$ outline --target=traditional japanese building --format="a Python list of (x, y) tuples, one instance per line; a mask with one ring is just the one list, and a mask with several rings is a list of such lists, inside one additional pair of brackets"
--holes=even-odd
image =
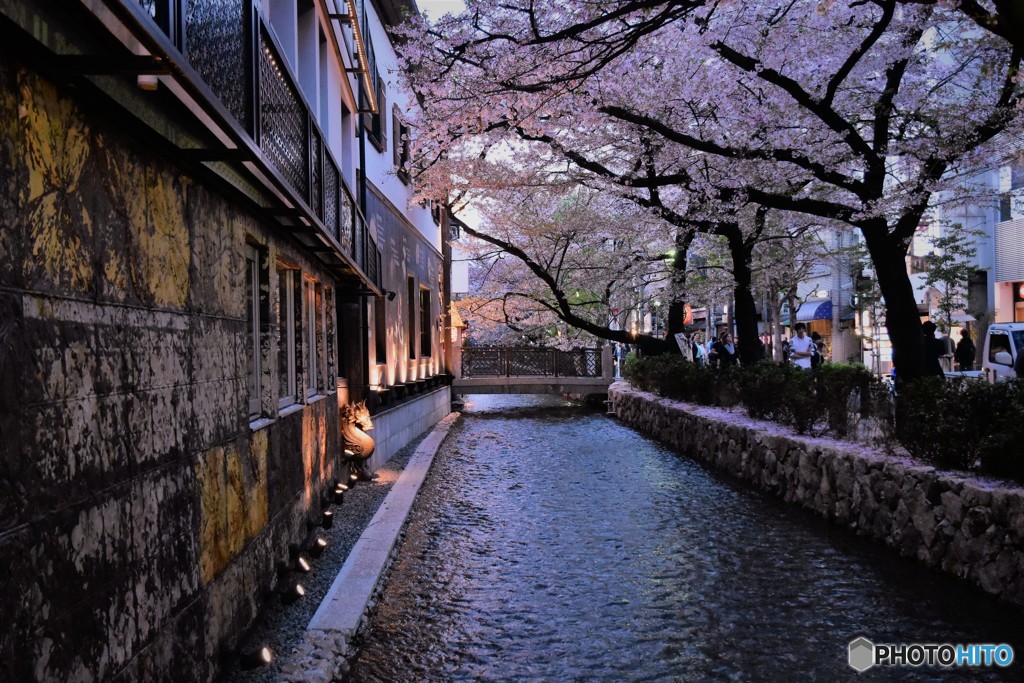
[(407, 99), (392, 71), (396, 64), (388, 30), (416, 6), (411, 0), (54, 0), (1, 0), (0, 5), (0, 422), (0, 562), (5, 590), (0, 598), (0, 680), (168, 680), (211, 680), (233, 652), (277, 581), (277, 568), (321, 517), (325, 491), (346, 473), (339, 433), (339, 405), (368, 398), (379, 419), (373, 467), (449, 411), (445, 382), (447, 224), (443, 212), (414, 204), (407, 168)]

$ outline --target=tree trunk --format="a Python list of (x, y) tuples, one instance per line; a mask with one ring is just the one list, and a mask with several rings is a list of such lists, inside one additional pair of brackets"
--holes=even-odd
[(672, 300), (667, 308), (668, 313), (665, 327), (666, 333), (665, 339), (670, 344), (674, 342), (674, 335), (684, 331), (685, 301), (679, 298), (677, 293), (685, 291), (687, 256), (689, 246), (693, 238), (693, 232), (686, 234), (677, 234), (675, 238), (675, 253), (671, 265), (672, 269), (671, 286)]
[(893, 362), (898, 380), (903, 381), (921, 376), (924, 372), (924, 365), (921, 323), (912, 285), (907, 274), (905, 258), (907, 248), (890, 236), (886, 227), (861, 229), (876, 274), (880, 291), (885, 303), (886, 326), (893, 349)]
[(761, 360), (763, 356), (757, 328), (757, 312), (752, 287), (752, 277), (751, 266), (753, 245), (745, 242), (737, 224), (728, 224), (720, 231), (727, 239), (733, 263), (734, 289), (734, 313), (738, 337), (737, 342), (740, 362), (744, 365), (751, 365)]

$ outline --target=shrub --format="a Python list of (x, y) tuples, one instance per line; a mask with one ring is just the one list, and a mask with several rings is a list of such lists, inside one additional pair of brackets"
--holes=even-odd
[(998, 476), (1010, 478), (1024, 483), (1024, 411), (1024, 381), (1017, 380), (993, 385), (977, 382), (967, 390), (967, 402), (970, 407), (970, 419), (980, 432), (975, 449), (983, 471)]
[(792, 365), (784, 365), (768, 362), (761, 362), (744, 369), (741, 376), (743, 401), (750, 417), (788, 423), (790, 419), (788, 405), (784, 399), (790, 390), (793, 372), (801, 372)]
[(922, 377), (902, 385), (897, 400), (897, 435), (900, 442), (911, 455), (943, 468), (970, 469), (974, 464), (974, 457), (964, 443), (971, 426), (966, 418), (966, 411), (954, 399), (960, 392), (950, 390), (943, 378), (933, 377)]
[(871, 375), (863, 365), (856, 363), (836, 363), (824, 365), (815, 369), (818, 379), (815, 392), (827, 421), (829, 431), (836, 436), (842, 438), (848, 436), (855, 427), (855, 422), (859, 418), (861, 398), (867, 396), (867, 388), (871, 380)]
[(810, 371), (793, 368), (789, 374), (789, 379), (785, 393), (781, 398), (784, 403), (788, 424), (792, 425), (798, 434), (807, 434), (811, 432), (821, 416), (822, 411), (816, 396), (816, 385), (820, 376), (817, 370)]
[(883, 381), (874, 379), (860, 364), (829, 364), (811, 371), (763, 362), (752, 366), (718, 370), (694, 365), (676, 353), (641, 358), (630, 352), (623, 367), (623, 376), (640, 389), (705, 405), (744, 405), (751, 417), (767, 419), (790, 425), (800, 434), (832, 432), (837, 437), (849, 437), (857, 419), (869, 418), (877, 428), (877, 438), (887, 447), (897, 440), (911, 455), (942, 468), (975, 469), (1024, 482), (1024, 381), (1018, 380), (991, 385), (985, 382), (949, 382), (930, 376), (906, 383), (895, 398)]
[(895, 424), (895, 396), (887, 383), (880, 379), (873, 379), (866, 388), (866, 392), (860, 396), (860, 414), (862, 419), (868, 420), (869, 426), (873, 428), (872, 437), (891, 454), (893, 447), (897, 442)]

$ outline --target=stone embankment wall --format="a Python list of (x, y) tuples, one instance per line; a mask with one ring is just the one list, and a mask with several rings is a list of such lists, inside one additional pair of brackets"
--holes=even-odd
[(1017, 604), (1024, 604), (1024, 490), (937, 472), (933, 467), (915, 465), (858, 447), (831, 446), (793, 435), (779, 435), (778, 429), (762, 431), (747, 424), (735, 424), (690, 412), (688, 406), (637, 390), (625, 383), (616, 383), (608, 391), (613, 411), (628, 425), (689, 456), (720, 469), (786, 501), (800, 505), (859, 534), (884, 542), (901, 554), (967, 580), (991, 594)]

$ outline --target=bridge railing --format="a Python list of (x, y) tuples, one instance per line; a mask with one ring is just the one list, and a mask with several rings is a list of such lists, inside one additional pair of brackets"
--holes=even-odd
[(484, 377), (538, 376), (553, 377), (590, 377), (599, 378), (604, 376), (602, 365), (602, 348), (588, 348), (565, 351), (549, 348), (539, 347), (464, 347), (461, 351), (461, 378)]

